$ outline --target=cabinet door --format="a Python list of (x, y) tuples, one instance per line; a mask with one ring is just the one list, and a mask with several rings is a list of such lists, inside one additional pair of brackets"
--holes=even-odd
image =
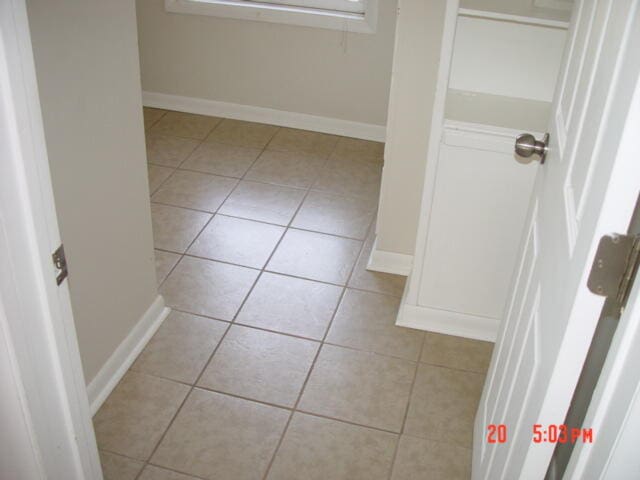
[(501, 320), (515, 261), (536, 172), (535, 165), (521, 165), (514, 159), (511, 140), (506, 143), (503, 137), (462, 132), (445, 132), (444, 141), (441, 145), (432, 210), (430, 214), (428, 234), (419, 295), (420, 306)]

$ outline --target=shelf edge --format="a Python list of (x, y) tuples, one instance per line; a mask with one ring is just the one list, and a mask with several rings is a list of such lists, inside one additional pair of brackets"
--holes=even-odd
[(569, 22), (559, 20), (555, 20), (509, 14), (489, 11), (465, 8), (459, 8), (458, 15), (467, 17), (480, 18), (501, 21), (506, 21), (516, 23), (553, 28), (564, 29), (568, 29), (569, 25)]

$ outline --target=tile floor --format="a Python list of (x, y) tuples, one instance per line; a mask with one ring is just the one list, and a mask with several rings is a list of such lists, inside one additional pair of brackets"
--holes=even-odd
[(284, 480), (469, 479), (470, 453), (473, 419), (491, 352), (492, 344), (399, 328), (393, 324), (405, 278), (365, 270), (373, 239), (373, 228), (382, 164), (383, 144), (267, 125), (145, 108), (149, 177), (159, 288), (172, 312), (93, 419), (106, 480)]

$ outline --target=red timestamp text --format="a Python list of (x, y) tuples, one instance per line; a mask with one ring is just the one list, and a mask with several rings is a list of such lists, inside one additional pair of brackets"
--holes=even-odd
[(489, 424), (487, 428), (488, 432), (487, 435), (487, 443), (493, 444), (498, 443), (506, 443), (507, 439), (507, 428), (505, 424)]
[[(532, 441), (535, 443), (575, 443), (579, 442), (586, 443), (593, 443), (594, 439), (594, 433), (592, 428), (581, 428), (569, 427), (566, 425), (550, 425), (544, 426), (540, 423), (533, 425), (533, 434)], [(508, 439), (508, 433), (506, 424), (489, 424), (487, 427), (487, 434), (486, 439), (487, 443), (494, 444), (506, 443)]]
[(593, 443), (594, 439), (594, 433), (592, 428), (583, 428), (569, 427), (563, 424), (559, 425), (550, 425), (544, 426), (540, 424), (535, 424), (533, 427), (533, 434), (532, 441), (535, 443), (562, 443), (560, 444), (581, 442), (584, 443)]

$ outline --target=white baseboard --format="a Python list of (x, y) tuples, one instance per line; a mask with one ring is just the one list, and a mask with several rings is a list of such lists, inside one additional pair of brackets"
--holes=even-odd
[(145, 106), (198, 114), (271, 124), (286, 127), (308, 130), (369, 140), (384, 142), (386, 134), (386, 126), (351, 121), (261, 107), (210, 100), (198, 98), (143, 91), (142, 96), (143, 105)]
[(154, 301), (138, 322), (114, 352), (87, 387), (87, 392), (90, 406), (91, 414), (94, 415), (124, 375), (139, 354), (157, 330), (170, 311), (165, 305), (163, 297), (158, 295)]
[(411, 305), (402, 303), (395, 325), (422, 330), (480, 340), (495, 342), (499, 325), (499, 320), (491, 318), (447, 311), (433, 308)]
[(404, 276), (408, 276), (411, 272), (413, 261), (413, 256), (409, 255), (386, 251), (379, 250), (377, 247), (377, 237), (374, 242), (370, 256), (367, 265), (367, 270), (379, 272), (395, 274)]

